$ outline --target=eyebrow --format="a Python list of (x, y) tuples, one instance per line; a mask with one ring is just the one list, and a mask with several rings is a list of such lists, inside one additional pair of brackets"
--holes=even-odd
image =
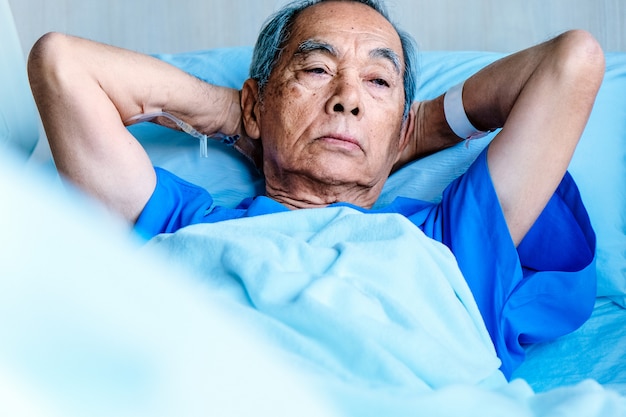
[(318, 41), (313, 39), (309, 39), (300, 43), (297, 49), (295, 54), (298, 55), (302, 54), (303, 55), (309, 54), (313, 52), (321, 52), (329, 54), (335, 57), (339, 56), (336, 50), (332, 45), (325, 42)]
[[(336, 49), (331, 44), (313, 39), (308, 39), (300, 43), (296, 51), (295, 55), (306, 55), (315, 52), (321, 52), (336, 57), (339, 55)], [(391, 63), (397, 73), (400, 74), (401, 70), (401, 61), (399, 55), (394, 50), (384, 47), (372, 49), (369, 54), (371, 58), (378, 59), (384, 59)]]
[(400, 58), (396, 52), (389, 48), (376, 48), (370, 52), (370, 57), (378, 59), (381, 58), (389, 61), (393, 66), (396, 72), (396, 73), (400, 74), (401, 70), (401, 62)]

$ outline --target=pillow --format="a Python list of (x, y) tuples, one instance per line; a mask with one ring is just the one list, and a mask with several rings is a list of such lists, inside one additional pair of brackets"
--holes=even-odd
[[(572, 161), (570, 171), (577, 182), (597, 235), (598, 296), (607, 296), (626, 307), (626, 53), (609, 53), (607, 57), (607, 69), (605, 79), (587, 127)], [(209, 158), (201, 158), (197, 141), (185, 134), (149, 124), (129, 127), (145, 146), (155, 164), (170, 170), (182, 177), (209, 190), (219, 204), (234, 207), (243, 197), (263, 193), (263, 179), (237, 152), (217, 143), (210, 143)], [(446, 185), (453, 179), (462, 174), (494, 136), (495, 132), (485, 138), (461, 144), (415, 162), (401, 169), (389, 178), (377, 204), (387, 204), (399, 194), (436, 202)], [(251, 47), (235, 47), (168, 55), (156, 55), (161, 59), (179, 67), (209, 82), (239, 89), (247, 76), (252, 51)], [(503, 55), (485, 52), (422, 52), (419, 78), (420, 82), (417, 99), (433, 98)]]
[(587, 126), (570, 165), (570, 171), (579, 186), (583, 200), (587, 208), (598, 239), (597, 261), (598, 271), (598, 294), (608, 296), (622, 306), (626, 308), (626, 53), (606, 53), (606, 74)]

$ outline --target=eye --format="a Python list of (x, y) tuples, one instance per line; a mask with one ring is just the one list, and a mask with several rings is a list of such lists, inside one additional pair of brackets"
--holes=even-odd
[(377, 86), (384, 87), (389, 87), (390, 85), (385, 79), (379, 78), (375, 78), (371, 80), (369, 81)]
[(326, 70), (323, 68), (319, 67), (315, 67), (315, 68), (306, 69), (305, 72), (313, 74), (316, 74), (321, 75), (326, 73)]

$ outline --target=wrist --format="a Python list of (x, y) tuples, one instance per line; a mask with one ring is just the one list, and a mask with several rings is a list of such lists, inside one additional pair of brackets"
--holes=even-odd
[(476, 128), (468, 118), (463, 102), (463, 93), (464, 81), (450, 88), (444, 95), (443, 100), (443, 106), (445, 119), (449, 127), (455, 135), (462, 139), (469, 140), (482, 138), (492, 131), (483, 131)]
[(220, 133), (227, 135), (237, 134), (238, 130), (238, 122), (234, 114), (238, 105), (238, 91), (234, 89), (212, 85), (198, 79), (193, 89), (193, 93), (182, 94), (178, 93), (174, 98), (166, 102), (162, 110), (175, 116), (192, 126), (201, 133), (210, 136)]
[(241, 134), (242, 116), (240, 100), (240, 90), (218, 87), (221, 91), (219, 93), (221, 97), (219, 103), (216, 107), (218, 109), (219, 113), (215, 119), (217, 122), (216, 126), (214, 127), (215, 131), (230, 136)]

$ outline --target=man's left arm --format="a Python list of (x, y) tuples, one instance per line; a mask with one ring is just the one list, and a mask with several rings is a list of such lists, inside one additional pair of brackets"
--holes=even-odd
[[(502, 128), (490, 145), (488, 152), (488, 164), (493, 183), (514, 243), (519, 244), (546, 205), (564, 175), (579, 140), (585, 127), (604, 74), (604, 55), (596, 40), (585, 31), (569, 31), (551, 40), (508, 56), (488, 66), (471, 77), (465, 82), (462, 94), (463, 107), (470, 124), (483, 131)], [(444, 95), (433, 100), (415, 104), (414, 109), (416, 116), (412, 147), (406, 154), (418, 155), (421, 149), (436, 148), (437, 142), (444, 148), (462, 140), (453, 133), (445, 119), (444, 110)], [(427, 136), (435, 144), (424, 142)]]

